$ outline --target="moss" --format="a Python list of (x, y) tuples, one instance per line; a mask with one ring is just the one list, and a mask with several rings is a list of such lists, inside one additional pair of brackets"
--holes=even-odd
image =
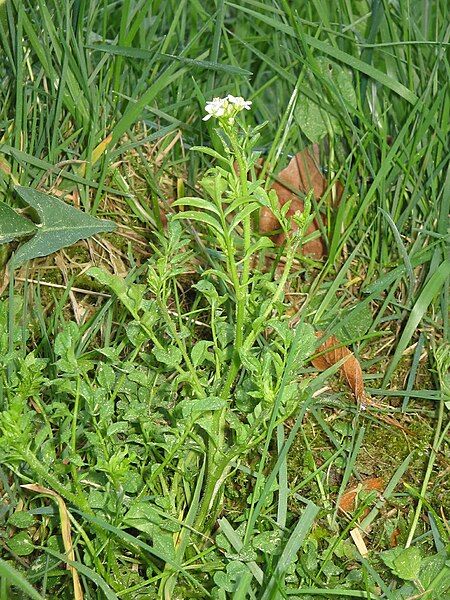
[(104, 239), (105, 239), (113, 246), (118, 250), (126, 255), (128, 253), (129, 245), (129, 239), (117, 233), (109, 233), (104, 235)]
[(69, 258), (80, 263), (86, 263), (90, 262), (91, 258), (87, 245), (83, 243), (84, 244), (76, 244), (66, 248), (65, 252)]

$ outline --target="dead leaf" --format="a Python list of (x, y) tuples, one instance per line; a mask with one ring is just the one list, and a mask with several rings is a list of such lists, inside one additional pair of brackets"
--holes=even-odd
[(384, 488), (384, 480), (381, 478), (369, 478), (362, 482), (357, 486), (350, 489), (345, 492), (340, 499), (338, 506), (342, 511), (351, 512), (355, 509), (355, 501), (359, 493), (364, 492), (369, 492), (374, 490), (382, 492)]
[(398, 544), (398, 539), (401, 533), (400, 529), (399, 528), (395, 528), (390, 537), (390, 547), (393, 548), (397, 546)]
[[(359, 362), (354, 356), (352, 352), (346, 347), (334, 336), (330, 336), (318, 349), (318, 356), (312, 359), (312, 363), (314, 367), (321, 371), (325, 370), (339, 362), (343, 359), (345, 359), (340, 369), (353, 393), (358, 401), (363, 401), (365, 393), (362, 370)], [(316, 335), (321, 338), (324, 332), (317, 332)]]
[[(110, 134), (100, 142), (93, 150), (91, 154), (90, 161), (92, 165), (96, 163), (107, 150), (111, 142), (112, 138), (112, 134)], [(80, 166), (76, 168), (76, 170), (80, 176), (84, 177), (86, 173), (87, 165), (84, 161)]]
[[(286, 168), (280, 172), (276, 182), (271, 186), (276, 191), (281, 206), (290, 201), (290, 205), (287, 215), (291, 216), (298, 212), (304, 212), (304, 202), (291, 190), (297, 190), (306, 196), (312, 189), (316, 200), (322, 199), (328, 187), (327, 181), (319, 169), (319, 146), (316, 144), (301, 151), (294, 156)], [(260, 214), (260, 233), (268, 233), (280, 228), (279, 222), (268, 208), (262, 207)], [(326, 246), (321, 236), (302, 245), (304, 253), (319, 259), (326, 255)], [(319, 222), (316, 218), (307, 229), (308, 235), (320, 230)], [(339, 202), (343, 189), (338, 181), (335, 186), (335, 203)], [(281, 233), (273, 237), (275, 244), (280, 245), (285, 241), (285, 234)], [(293, 221), (292, 226), (296, 230), (297, 226)], [(321, 221), (326, 224), (325, 218)]]
[[(59, 512), (61, 523), (61, 533), (65, 550), (68, 560), (75, 561), (75, 556), (72, 543), (69, 515), (66, 505), (62, 497), (52, 490), (44, 487), (38, 484), (23, 484), (21, 487), (37, 493), (49, 496), (55, 499), (58, 505)], [(74, 600), (83, 600), (83, 593), (77, 570), (72, 566), (67, 563), (67, 568), (72, 574), (74, 593)]]
[(350, 531), (350, 534), (361, 556), (366, 557), (368, 554), (368, 550), (365, 543), (361, 533), (359, 529), (355, 528)]

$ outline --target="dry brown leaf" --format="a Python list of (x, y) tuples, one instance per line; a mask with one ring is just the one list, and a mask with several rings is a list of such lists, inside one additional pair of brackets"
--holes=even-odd
[(350, 535), (361, 556), (366, 557), (368, 554), (368, 550), (366, 546), (365, 542), (359, 529), (355, 528), (350, 531)]
[[(362, 370), (359, 362), (354, 356), (352, 352), (346, 347), (334, 336), (330, 336), (318, 349), (318, 356), (312, 359), (312, 363), (318, 370), (323, 371), (334, 365), (344, 359), (345, 359), (340, 369), (353, 393), (358, 401), (363, 401), (365, 393)], [(324, 334), (321, 332), (317, 332), (316, 336), (320, 337)]]
[[(304, 203), (291, 189), (297, 190), (306, 195), (312, 190), (316, 199), (322, 198), (328, 186), (327, 181), (322, 174), (319, 168), (319, 146), (315, 144), (295, 155), (286, 168), (279, 173), (277, 182), (272, 185), (278, 196), (281, 206), (290, 201), (290, 205), (287, 215), (291, 216), (298, 212), (304, 212)], [(269, 209), (264, 207), (260, 213), (260, 233), (267, 233), (280, 228), (280, 223)], [(322, 236), (303, 244), (303, 252), (316, 258), (322, 258), (326, 253), (326, 247)], [(320, 229), (318, 220), (314, 219), (307, 231), (308, 235)], [(339, 202), (343, 189), (339, 182), (335, 185), (336, 203)], [(276, 245), (281, 245), (285, 239), (285, 233), (280, 233), (273, 238)], [(293, 222), (291, 227), (295, 230), (298, 226)]]
[(349, 489), (342, 496), (338, 505), (340, 510), (347, 512), (352, 512), (355, 507), (355, 502), (357, 495), (361, 492), (369, 492), (374, 490), (382, 492), (384, 488), (384, 480), (381, 478), (370, 478), (360, 483), (357, 487)]
[(398, 539), (401, 533), (400, 529), (399, 528), (395, 528), (390, 537), (390, 547), (393, 548), (397, 546), (398, 544)]
[[(66, 505), (62, 497), (52, 490), (44, 487), (38, 484), (23, 484), (21, 487), (37, 493), (49, 496), (56, 500), (58, 506), (61, 523), (61, 532), (64, 547), (68, 560), (75, 561), (75, 555), (72, 542), (69, 515)], [(78, 573), (76, 569), (67, 563), (67, 568), (72, 574), (74, 593), (74, 600), (83, 600), (83, 593)]]

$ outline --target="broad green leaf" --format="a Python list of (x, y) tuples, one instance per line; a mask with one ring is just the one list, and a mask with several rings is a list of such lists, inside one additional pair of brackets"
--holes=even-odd
[(373, 316), (371, 310), (367, 305), (362, 304), (356, 306), (342, 314), (343, 323), (339, 322), (338, 326), (333, 331), (334, 335), (344, 343), (351, 342), (359, 339), (363, 337), (369, 329), (373, 321)]
[(151, 538), (154, 548), (160, 553), (166, 557), (167, 562), (174, 563), (177, 559), (173, 539), (173, 534), (180, 530), (180, 526), (172, 520), (165, 518), (147, 502), (135, 502), (130, 508), (125, 517), (125, 524), (142, 532)]
[(223, 237), (222, 229), (218, 221), (210, 215), (206, 213), (202, 213), (197, 211), (185, 211), (174, 215), (171, 217), (171, 221), (184, 219), (188, 219), (202, 223), (206, 225), (207, 224), (218, 234)]
[(37, 230), (37, 227), (29, 220), (16, 213), (11, 207), (0, 201), (0, 244), (6, 243), (10, 241), (31, 235)]
[(203, 413), (205, 412), (219, 410), (225, 407), (227, 404), (226, 400), (216, 397), (207, 397), (207, 398), (192, 400), (191, 399), (183, 400), (178, 406), (181, 407), (182, 411), (184, 417), (187, 417), (194, 413)]
[(167, 348), (154, 348), (153, 353), (157, 360), (162, 363), (170, 367), (175, 367), (181, 363), (182, 359), (182, 355), (180, 349), (174, 346)]
[(406, 581), (412, 581), (418, 578), (421, 567), (422, 560), (418, 548), (414, 547), (407, 548), (396, 548), (384, 552), (380, 555), (385, 564), (390, 568), (394, 575)]
[(8, 525), (21, 529), (26, 529), (30, 527), (34, 524), (35, 520), (32, 514), (28, 512), (24, 511), (19, 511), (12, 514), (8, 521)]
[(232, 231), (242, 222), (249, 216), (254, 212), (260, 208), (259, 204), (255, 202), (250, 202), (234, 217), (229, 227), (230, 231)]
[(26, 556), (30, 554), (34, 551), (34, 547), (30, 537), (27, 532), (23, 531), (13, 536), (14, 537), (8, 540), (8, 545), (12, 552), (13, 552), (19, 556)]
[(210, 156), (217, 159), (218, 161), (223, 162), (228, 165), (228, 160), (216, 151), (211, 148), (210, 148), (203, 146), (192, 146), (189, 150), (196, 152), (201, 152)]
[(116, 227), (112, 222), (97, 219), (67, 204), (55, 197), (30, 188), (16, 186), (15, 189), (22, 199), (35, 209), (41, 221), (33, 238), (21, 246), (12, 259), (11, 265), (15, 268), (27, 261), (40, 256), (46, 256), (78, 241), (92, 236), (101, 232), (110, 232)]
[(196, 197), (184, 197), (179, 199), (172, 203), (172, 207), (184, 206), (188, 206), (194, 208), (199, 208), (203, 210), (207, 210), (213, 212), (219, 216), (219, 211), (210, 201), (206, 200)]
[(127, 286), (124, 278), (109, 273), (97, 267), (92, 267), (86, 273), (92, 277), (101, 284), (109, 288), (120, 298), (125, 295), (127, 290)]
[(296, 331), (300, 336), (300, 340), (301, 340), (296, 349), (295, 360), (293, 361), (295, 364), (295, 368), (299, 368), (313, 353), (315, 348), (316, 342), (316, 337), (314, 332), (314, 328), (309, 324), (305, 323), (301, 323), (297, 325)]
[(208, 348), (212, 345), (212, 341), (203, 340), (199, 340), (193, 347), (191, 351), (191, 358), (192, 362), (195, 367), (200, 366), (205, 360), (208, 354)]
[[(339, 120), (335, 115), (328, 112), (321, 103), (316, 102), (304, 94), (298, 102), (295, 114), (298, 124), (305, 134), (313, 143), (317, 142), (326, 135), (331, 132), (339, 134), (342, 131)], [(330, 79), (329, 87), (335, 87), (338, 94), (346, 104), (352, 107), (356, 107), (356, 97), (351, 74), (346, 70), (324, 57), (319, 57), (317, 61), (320, 74), (326, 79)], [(321, 87), (316, 85), (316, 79), (313, 73), (310, 73), (308, 80), (310, 85), (320, 98), (321, 92)]]

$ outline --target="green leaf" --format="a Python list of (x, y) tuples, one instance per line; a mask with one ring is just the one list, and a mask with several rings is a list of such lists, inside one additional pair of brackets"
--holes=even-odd
[(415, 333), (420, 322), (427, 310), (433, 300), (441, 290), (450, 275), (450, 260), (446, 260), (440, 264), (438, 268), (433, 273), (423, 288), (419, 296), (410, 313), (409, 317), (395, 351), (393, 358), (386, 371), (383, 382), (384, 387), (388, 382), (398, 364), (412, 337)]
[(361, 303), (344, 312), (338, 325), (333, 331), (333, 333), (341, 342), (352, 342), (362, 338), (370, 328), (373, 321), (373, 316), (369, 306)]
[[(335, 46), (307, 34), (302, 33), (303, 43), (324, 53), (358, 71), (364, 73), (376, 81), (395, 92), (411, 104), (415, 104), (418, 100), (418, 97), (396, 79), (388, 75), (364, 61), (341, 50)], [(279, 20), (245, 7), (241, 4), (229, 2), (228, 6), (235, 8), (252, 16), (255, 20), (259, 20), (268, 24), (275, 29), (288, 35), (294, 37), (298, 37), (298, 32), (292, 27)]]
[(420, 574), (419, 578), (424, 588), (434, 587), (433, 588), (437, 597), (440, 592), (442, 598), (446, 592), (450, 592), (450, 564), (447, 564), (447, 554), (444, 547), (440, 552), (432, 556), (425, 557), (422, 561)]
[(162, 363), (170, 367), (175, 367), (181, 363), (182, 359), (182, 355), (180, 349), (174, 346), (167, 348), (154, 348), (153, 353), (157, 360)]
[(314, 329), (310, 324), (304, 323), (299, 323), (296, 328), (296, 335), (300, 335), (300, 342), (296, 350), (294, 363), (296, 369), (307, 360), (313, 353), (315, 349), (316, 339)]
[(35, 209), (41, 222), (34, 237), (19, 248), (11, 261), (11, 265), (15, 268), (27, 261), (40, 256), (46, 256), (62, 248), (101, 232), (110, 232), (116, 227), (112, 222), (97, 219), (63, 202), (55, 197), (30, 188), (16, 186), (15, 189), (22, 199)]
[(294, 563), (297, 558), (297, 554), (303, 543), (309, 531), (313, 525), (319, 509), (313, 502), (308, 503), (285, 545), (275, 567), (272, 575), (266, 586), (261, 600), (267, 600), (274, 597), (274, 590), (283, 580), (290, 564)]
[(225, 407), (227, 404), (226, 400), (216, 397), (206, 397), (208, 398), (199, 399), (195, 400), (189, 399), (184, 400), (178, 404), (182, 409), (183, 416), (187, 417), (194, 413), (203, 413), (205, 412), (219, 410)]
[(101, 576), (93, 570), (78, 561), (74, 561), (68, 560), (66, 556), (49, 548), (42, 549), (51, 556), (55, 557), (73, 567), (77, 571), (94, 582), (102, 591), (106, 600), (118, 600), (118, 597)]
[(116, 275), (111, 274), (97, 267), (92, 267), (86, 273), (92, 277), (101, 284), (109, 288), (120, 298), (121, 296), (126, 294), (127, 288), (126, 283), (124, 279)]
[[(217, 62), (194, 59), (163, 53), (157, 53), (158, 59), (164, 59), (173, 61), (177, 61), (183, 64), (195, 66), (204, 69), (249, 77), (252, 73), (251, 72), (236, 66), (217, 63)], [(126, 47), (110, 44), (89, 44), (85, 47), (95, 51), (99, 51), (114, 55), (136, 59), (150, 60), (155, 58), (155, 52), (140, 48)]]
[(28, 512), (24, 511), (19, 511), (12, 514), (8, 521), (8, 525), (21, 529), (26, 529), (33, 525), (35, 521), (33, 515)]
[(146, 534), (151, 538), (154, 546), (157, 551), (166, 557), (167, 562), (174, 562), (177, 560), (173, 540), (173, 533), (179, 531), (180, 527), (174, 520), (164, 517), (147, 502), (142, 502), (136, 501), (130, 508), (125, 517), (125, 524)]
[(262, 365), (261, 366), (261, 362), (251, 351), (244, 348), (239, 348), (239, 356), (242, 364), (249, 373), (256, 374), (260, 374)]
[[(332, 132), (339, 134), (342, 130), (339, 120), (335, 115), (327, 111), (326, 107), (319, 101), (315, 101), (304, 94), (298, 103), (295, 113), (298, 124), (305, 134), (313, 143), (317, 142), (329, 133)], [(318, 71), (323, 78), (331, 80), (326, 87), (336, 88), (336, 93), (349, 107), (356, 107), (356, 97), (351, 74), (346, 70), (335, 63), (324, 57), (317, 58)], [(310, 85), (316, 93), (319, 100), (323, 94), (321, 86), (316, 89), (317, 77), (311, 72), (309, 78)]]
[(157, 313), (156, 306), (153, 302), (144, 300), (144, 296), (146, 291), (146, 286), (143, 284), (133, 284), (129, 282), (124, 278), (114, 275), (96, 267), (91, 267), (86, 273), (101, 284), (107, 287), (113, 292), (132, 315), (136, 317), (140, 309), (144, 309), (145, 313), (139, 321), (140, 325), (150, 329), (157, 318)]
[(175, 214), (171, 218), (172, 221), (177, 220), (185, 220), (187, 219), (199, 222), (203, 224), (207, 224), (216, 232), (222, 237), (223, 237), (222, 229), (220, 223), (213, 217), (207, 213), (204, 213), (197, 211), (190, 210)]
[(384, 552), (380, 555), (385, 564), (390, 568), (394, 575), (406, 581), (412, 581), (417, 579), (420, 572), (422, 559), (419, 550), (415, 547), (411, 547), (404, 549), (399, 547)]
[(208, 354), (208, 348), (212, 345), (212, 341), (202, 340), (198, 341), (193, 347), (191, 351), (191, 358), (192, 362), (195, 367), (200, 366), (205, 360)]
[(31, 235), (37, 230), (36, 226), (29, 220), (16, 213), (11, 207), (0, 201), (0, 244), (7, 243), (15, 239), (17, 239)]
[(13, 536), (8, 542), (8, 545), (12, 552), (19, 556), (26, 556), (30, 554), (34, 551), (34, 546), (29, 535), (24, 531), (23, 531)]
[(273, 556), (275, 550), (280, 543), (282, 539), (282, 533), (277, 530), (270, 530), (257, 535), (253, 538), (252, 543), (253, 548), (257, 549), (268, 554), (272, 554)]
[(198, 208), (202, 210), (207, 210), (213, 212), (218, 215), (220, 214), (217, 208), (213, 205), (211, 201), (203, 199), (196, 197), (184, 197), (179, 199), (172, 203), (172, 207), (184, 206), (188, 206), (194, 208)]

